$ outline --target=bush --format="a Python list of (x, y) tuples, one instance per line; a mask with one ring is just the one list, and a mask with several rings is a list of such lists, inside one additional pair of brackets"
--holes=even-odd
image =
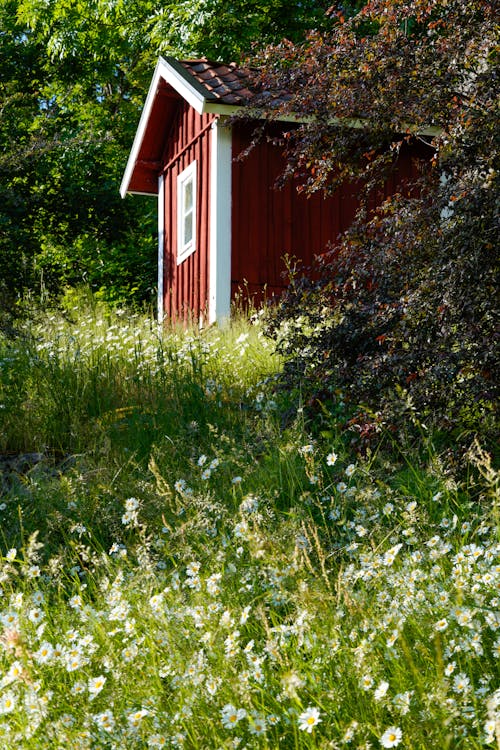
[[(259, 80), (266, 89), (291, 91), (290, 97), (279, 109), (279, 117), (294, 112), (308, 118), (289, 134), (287, 175), (301, 180), (304, 190), (332, 189), (347, 180), (365, 186), (365, 206), (373, 205), (374, 190), (386, 174), (394, 153), (434, 123), (433, 158), (410, 197), (396, 194), (374, 212), (362, 207), (353, 226), (312, 269), (294, 270), (289, 291), (268, 317), (268, 334), (276, 339), (287, 360), (283, 378), (287, 388), (294, 387), (311, 403), (327, 400), (349, 407), (344, 420), (365, 427), (368, 421), (398, 428), (411, 414), (453, 433), (478, 431), (494, 434), (495, 374), (498, 370), (498, 313), (495, 291), (498, 287), (498, 257), (495, 249), (498, 235), (498, 49), (495, 45), (490, 4), (477, 0), (469, 1), (470, 19), (463, 24), (463, 3), (399, 3), (392, 0), (371, 1), (357, 17), (339, 26), (329, 39), (311, 34), (308, 47), (269, 50)], [(349, 127), (349, 118), (363, 116), (363, 129)]]
[(498, 371), (498, 349), (494, 342), (497, 323), (494, 289), (498, 287), (498, 263), (492, 248), (497, 175), (485, 179), (479, 174), (471, 176), (468, 194), (454, 202), (445, 218), (446, 186), (436, 186), (432, 200), (393, 198), (388, 200), (370, 221), (359, 220), (335, 247), (319, 261), (312, 273), (304, 275), (293, 269), (290, 287), (278, 305), (268, 311), (267, 333), (275, 339), (286, 360), (283, 377), (288, 389), (293, 383), (311, 405), (316, 400), (342, 401), (351, 405), (351, 418), (359, 417), (358, 404), (380, 415), (380, 420), (395, 426), (408, 416), (408, 409), (401, 410), (401, 398), (423, 418), (443, 429), (492, 429), (496, 392), (494, 372)]

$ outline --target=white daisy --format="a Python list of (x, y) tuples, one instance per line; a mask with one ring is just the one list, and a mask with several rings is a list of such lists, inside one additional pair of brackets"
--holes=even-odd
[(402, 736), (402, 732), (400, 728), (392, 726), (388, 728), (380, 738), (380, 742), (383, 748), (390, 748), (395, 747), (401, 742)]
[(106, 677), (102, 675), (98, 677), (89, 679), (88, 684), (88, 691), (92, 698), (96, 696), (103, 688), (106, 681)]
[(318, 723), (322, 721), (320, 717), (320, 710), (316, 707), (308, 707), (305, 711), (300, 714), (298, 718), (299, 725), (299, 729), (306, 732), (311, 733), (313, 729)]

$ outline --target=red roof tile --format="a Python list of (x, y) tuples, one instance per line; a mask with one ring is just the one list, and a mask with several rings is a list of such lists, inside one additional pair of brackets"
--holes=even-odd
[(237, 68), (236, 64), (232, 63), (228, 65), (203, 59), (204, 60), (189, 60), (180, 62), (185, 69), (206, 91), (209, 96), (211, 95), (222, 103), (232, 105), (239, 104), (243, 105), (248, 103), (256, 93), (249, 88), (249, 71)]

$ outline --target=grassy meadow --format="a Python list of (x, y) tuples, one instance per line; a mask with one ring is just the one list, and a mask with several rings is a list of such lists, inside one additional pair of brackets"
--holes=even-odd
[(321, 425), (307, 422), (301, 414), (285, 420), (287, 395), (272, 390), (280, 363), (258, 320), (236, 319), (227, 330), (159, 330), (150, 318), (93, 304), (61, 313), (42, 312), (11, 336), (0, 336), (0, 747), (4, 750), (113, 750), (259, 748), (458, 750), (500, 747), (500, 559), (498, 478), (479, 437), (457, 467), (434, 449), (431, 435), (419, 452), (398, 438), (390, 450), (375, 446), (361, 457), (325, 413)]

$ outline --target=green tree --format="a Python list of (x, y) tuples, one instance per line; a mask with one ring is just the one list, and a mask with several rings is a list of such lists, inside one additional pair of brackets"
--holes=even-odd
[(118, 188), (158, 54), (193, 55), (237, 59), (249, 52), (252, 43), (263, 44), (287, 36), (297, 41), (308, 27), (325, 23), (325, 4), (317, 0), (259, 0), (227, 3), (220, 0), (189, 0), (169, 2), (154, 0), (0, 0), (0, 60), (1, 151), (0, 158), (0, 222), (2, 229), (0, 256), (4, 293), (14, 297), (31, 288), (54, 294), (63, 287), (84, 281), (110, 298), (150, 298), (155, 276), (156, 251), (155, 202), (119, 198)]

